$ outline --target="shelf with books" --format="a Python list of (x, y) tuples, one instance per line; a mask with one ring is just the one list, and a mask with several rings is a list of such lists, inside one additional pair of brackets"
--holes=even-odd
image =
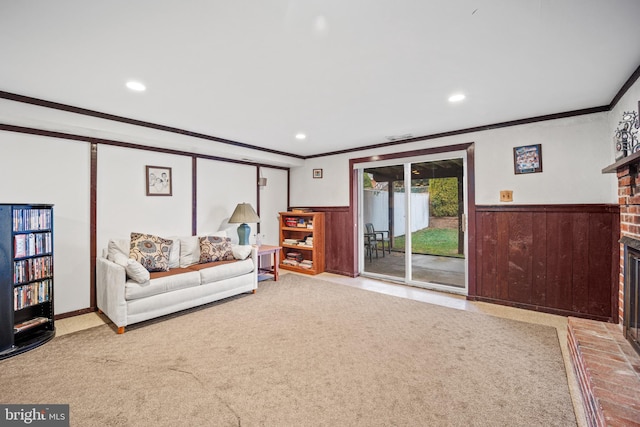
[(32, 256), (47, 254), (51, 254), (53, 244), (51, 231), (43, 231), (41, 232), (34, 232), (24, 233), (16, 232), (13, 238), (14, 240), (14, 258), (22, 258)]
[(55, 336), (53, 293), (53, 205), (42, 205), (0, 204), (0, 253), (12, 254), (9, 258), (0, 258), (0, 359), (12, 356), (36, 347), (51, 339)]
[(317, 274), (324, 271), (324, 212), (305, 212), (280, 212), (280, 244), (283, 248), (280, 255), (280, 268), (307, 274)]

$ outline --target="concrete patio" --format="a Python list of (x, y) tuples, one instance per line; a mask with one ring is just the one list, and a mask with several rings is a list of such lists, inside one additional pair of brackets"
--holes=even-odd
[[(433, 283), (460, 288), (465, 288), (465, 262), (464, 258), (459, 258), (418, 254), (412, 254), (412, 279), (416, 281)], [(405, 252), (391, 250), (391, 253), (385, 252), (383, 257), (382, 250), (378, 250), (378, 257), (374, 249), (370, 262), (368, 257), (365, 257), (365, 262), (364, 271), (368, 273), (382, 274), (397, 277), (405, 277)]]

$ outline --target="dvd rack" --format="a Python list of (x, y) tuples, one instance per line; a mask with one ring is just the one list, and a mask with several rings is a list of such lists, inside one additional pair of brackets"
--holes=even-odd
[(18, 354), (43, 344), (55, 336), (53, 297), (54, 284), (53, 237), (53, 205), (0, 204), (0, 253), (10, 254), (10, 257), (0, 257), (0, 359)]

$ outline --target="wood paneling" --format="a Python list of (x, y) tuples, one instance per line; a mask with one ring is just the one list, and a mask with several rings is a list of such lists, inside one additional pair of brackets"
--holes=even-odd
[(348, 207), (310, 207), (315, 211), (325, 213), (325, 271), (348, 276), (355, 277), (356, 273), (353, 269), (354, 262), (353, 241), (353, 231), (350, 211)]
[(619, 238), (619, 207), (615, 205), (517, 205), (513, 206), (476, 206), (476, 292), (472, 294), (470, 289), (469, 299), (481, 300), (554, 313), (617, 322), (617, 290)]

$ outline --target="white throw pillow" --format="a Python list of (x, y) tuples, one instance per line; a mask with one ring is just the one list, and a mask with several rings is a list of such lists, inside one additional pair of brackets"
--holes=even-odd
[(129, 278), (141, 284), (150, 281), (150, 273), (142, 264), (135, 260), (127, 257), (125, 254), (118, 253), (108, 255), (108, 259), (117, 264), (125, 268), (126, 273)]
[(180, 238), (176, 236), (168, 237), (168, 239), (173, 241), (172, 245), (170, 249), (169, 258), (169, 268), (176, 268), (180, 267)]
[(119, 253), (126, 256), (128, 259), (130, 247), (130, 243), (128, 239), (111, 239), (108, 244), (107, 251), (107, 258), (113, 261), (112, 257), (116, 254)]
[(128, 257), (121, 253), (115, 252), (113, 253), (109, 253), (107, 257), (107, 259), (123, 267), (127, 264), (127, 261)]
[(232, 251), (235, 259), (239, 260), (243, 260), (247, 258), (251, 253), (252, 250), (252, 246), (248, 245), (239, 245), (233, 244), (232, 247)]
[(185, 237), (180, 237), (180, 249), (179, 266), (183, 268), (199, 263), (200, 253), (200, 249), (199, 240), (197, 236), (187, 236)]
[(142, 284), (148, 282), (150, 279), (150, 273), (142, 264), (137, 261), (133, 259), (129, 258), (125, 267), (126, 273), (130, 278), (138, 283)]

